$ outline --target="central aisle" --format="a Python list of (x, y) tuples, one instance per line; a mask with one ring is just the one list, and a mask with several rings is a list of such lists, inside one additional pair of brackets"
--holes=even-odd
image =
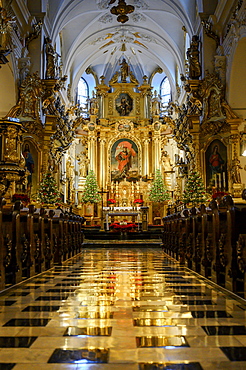
[(15, 288), (0, 296), (0, 370), (59, 370), (64, 369), (85, 370), (185, 370), (246, 369), (246, 343), (245, 310), (242, 300), (226, 296), (201, 278), (165, 255), (161, 249), (97, 249), (85, 249), (82, 254), (72, 259), (66, 264), (57, 267)]

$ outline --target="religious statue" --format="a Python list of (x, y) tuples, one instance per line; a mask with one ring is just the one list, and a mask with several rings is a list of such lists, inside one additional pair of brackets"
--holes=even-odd
[(15, 24), (15, 17), (8, 16), (7, 14), (7, 10), (4, 8), (0, 6), (0, 49), (4, 50), (6, 51), (11, 49), (11, 43), (12, 43), (11, 38), (12, 26), (14, 22)]
[(233, 112), (233, 111), (226, 101), (225, 99), (222, 99), (221, 103), (221, 107), (227, 119), (234, 119), (239, 117)]
[(48, 36), (45, 41), (46, 41), (45, 54), (46, 52), (46, 79), (55, 79), (56, 77), (56, 64), (57, 54), (54, 49), (51, 43), (51, 40)]
[(154, 97), (152, 101), (152, 115), (155, 116), (159, 116), (160, 114), (160, 98), (159, 94), (157, 97), (157, 92), (155, 89), (154, 93)]
[(240, 169), (242, 169), (239, 159), (235, 158), (232, 160), (231, 169), (231, 175), (232, 183), (235, 184), (241, 184), (241, 180)]
[(201, 75), (201, 66), (199, 60), (199, 43), (200, 43), (199, 39), (197, 35), (194, 35), (193, 34), (191, 43), (190, 48), (187, 49), (187, 57), (189, 65), (189, 78), (192, 79), (198, 79)]
[(138, 85), (139, 85), (139, 82), (131, 70), (129, 73), (130, 78), (130, 82), (135, 84)]
[(111, 85), (118, 82), (119, 74), (118, 70), (112, 77), (110, 81), (109, 80), (109, 85)]
[(190, 94), (189, 97), (187, 104), (187, 109), (188, 107), (187, 114), (190, 115), (200, 115), (202, 112), (202, 108), (203, 108), (201, 100), (197, 97), (196, 98), (195, 94)]
[(129, 74), (129, 67), (124, 57), (122, 61), (120, 64), (121, 68), (120, 67), (121, 73), (121, 82), (124, 82), (122, 83), (126, 82), (126, 80)]
[(37, 38), (40, 34), (42, 29), (43, 24), (41, 20), (32, 26), (33, 28), (33, 32), (30, 33), (25, 39), (25, 45), (27, 49), (28, 49), (30, 42)]
[(171, 161), (170, 156), (167, 151), (163, 150), (161, 156), (161, 163), (163, 167), (164, 172), (168, 171), (172, 171), (173, 169), (173, 167)]
[(93, 115), (97, 115), (99, 109), (97, 97), (95, 95), (94, 91), (92, 91), (92, 98), (90, 100), (90, 114)]

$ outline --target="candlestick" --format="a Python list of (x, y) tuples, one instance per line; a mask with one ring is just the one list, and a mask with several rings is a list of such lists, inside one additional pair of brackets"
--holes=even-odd
[(225, 172), (222, 173), (223, 181), (223, 187), (225, 191), (226, 189), (226, 181)]
[(215, 187), (217, 190), (217, 175), (215, 173), (214, 177), (215, 175)]
[(221, 173), (218, 173), (218, 188), (222, 188), (221, 175)]

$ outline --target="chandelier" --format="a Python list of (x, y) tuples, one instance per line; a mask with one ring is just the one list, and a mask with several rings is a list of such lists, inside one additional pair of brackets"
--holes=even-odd
[[(132, 13), (135, 9), (135, 7), (131, 5), (127, 5), (125, 1), (126, 0), (118, 0), (118, 4), (117, 6), (113, 6), (110, 11), (112, 14), (117, 15), (117, 21), (121, 23), (124, 23), (128, 21), (129, 19), (130, 18), (126, 15)], [(109, 4), (111, 4), (115, 2), (117, 0), (111, 0)]]

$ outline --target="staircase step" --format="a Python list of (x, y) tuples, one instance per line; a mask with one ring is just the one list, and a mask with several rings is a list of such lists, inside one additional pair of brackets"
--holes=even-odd
[(149, 240), (134, 240), (136, 241), (130, 240), (85, 240), (83, 243), (83, 248), (112, 248), (116, 247), (123, 248), (131, 247), (140, 248), (148, 248), (161, 247), (163, 241), (154, 239), (155, 240), (151, 239)]

